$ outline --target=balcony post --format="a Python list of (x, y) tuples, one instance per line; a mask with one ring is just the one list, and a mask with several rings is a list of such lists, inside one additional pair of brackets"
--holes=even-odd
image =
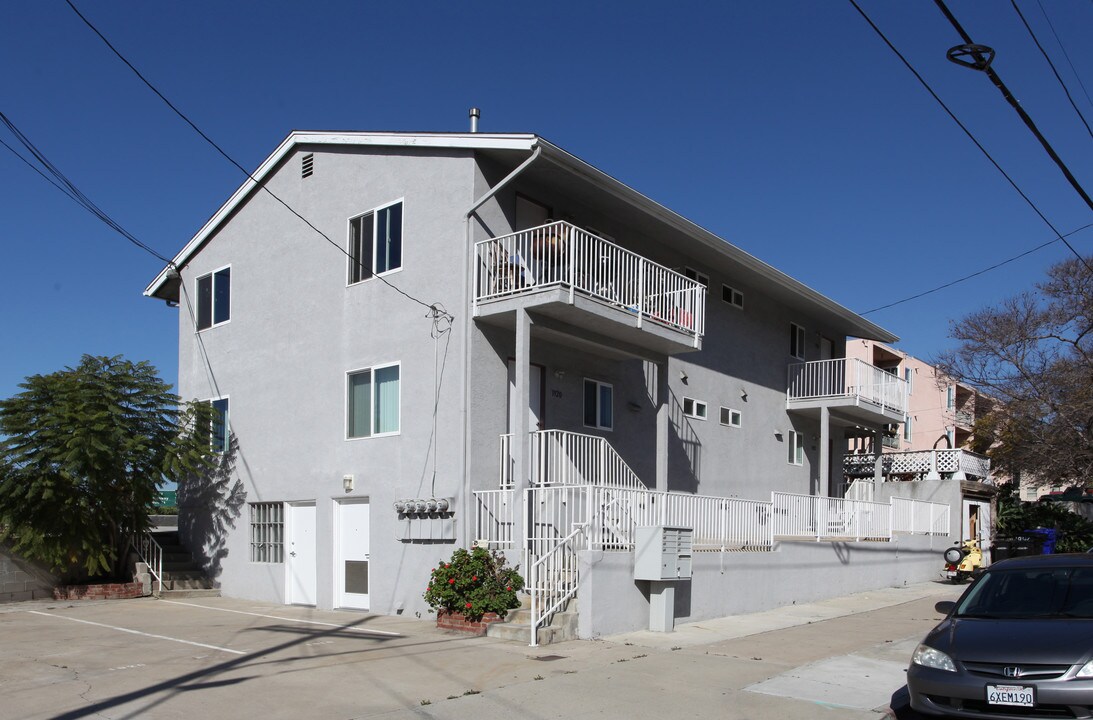
[(940, 480), (941, 478), (938, 469), (938, 451), (935, 449), (930, 451), (930, 470), (925, 479), (928, 480)]
[[(529, 486), (530, 426), (529, 416), (530, 398), (530, 346), (531, 320), (525, 308), (517, 308), (516, 313), (516, 337), (515, 360), (516, 400), (513, 405), (515, 417), (512, 418), (512, 432), (511, 443), (513, 462), (513, 496), (517, 503), (517, 508), (526, 508), (523, 512), (513, 512), (513, 537), (514, 547), (522, 548), (526, 554), (528, 547), (528, 526), (531, 503), (525, 505), (522, 501)], [(525, 558), (524, 567), (527, 567)]]
[(883, 431), (879, 429), (874, 431), (874, 438), (873, 438), (875, 457), (874, 462), (874, 482), (878, 484), (884, 482), (883, 471)]
[(667, 359), (655, 364), (656, 402), (657, 421), (656, 452), (656, 490), (660, 492), (668, 492), (668, 452), (670, 428), (670, 416), (668, 398), (668, 374), (669, 368)]
[(824, 405), (820, 410), (820, 418), (819, 483), (818, 494), (831, 495), (830, 478), (830, 409)]

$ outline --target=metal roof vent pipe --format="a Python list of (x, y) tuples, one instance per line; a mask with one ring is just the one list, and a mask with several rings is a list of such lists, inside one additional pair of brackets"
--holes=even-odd
[(478, 133), (478, 122), (480, 115), (480, 110), (476, 106), (469, 109), (470, 125), (470, 133)]

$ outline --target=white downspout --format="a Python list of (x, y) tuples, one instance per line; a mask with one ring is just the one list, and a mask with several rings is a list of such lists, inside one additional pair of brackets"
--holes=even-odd
[[(462, 524), (461, 545), (468, 549), (471, 541), (471, 501), (470, 452), (469, 393), (470, 363), (472, 319), (469, 315), (464, 327), (463, 340), (463, 454), (464, 477), (460, 512), (464, 520)], [(472, 295), (477, 289), (471, 287), (474, 250), (470, 218), (478, 209), (517, 177), (541, 155), (542, 147), (536, 141), (532, 155), (470, 206), (464, 215), (465, 239), (464, 296), (466, 301), (463, 307), (469, 310), (473, 307), (474, 301)], [(516, 498), (517, 503), (522, 502), (520, 498)]]

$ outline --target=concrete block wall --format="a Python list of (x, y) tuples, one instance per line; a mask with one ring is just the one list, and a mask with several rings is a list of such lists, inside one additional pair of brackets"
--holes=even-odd
[(48, 573), (16, 557), (7, 547), (0, 547), (0, 602), (13, 602), (36, 599), (47, 599), (52, 597), (52, 591), (55, 581)]

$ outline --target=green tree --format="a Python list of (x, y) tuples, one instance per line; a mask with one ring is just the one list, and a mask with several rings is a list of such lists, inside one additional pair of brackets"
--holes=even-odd
[(183, 406), (149, 363), (85, 355), (77, 367), (26, 378), (20, 393), (0, 403), (0, 538), (10, 541), (16, 552), (49, 565), (57, 572), (82, 567), (88, 576), (119, 575), (130, 535), (146, 531), (158, 484), (209, 470), (212, 460), (209, 443), (210, 411), (206, 403)]
[(990, 438), (992, 466), (1014, 477), (1026, 477), (1054, 483), (1087, 485), (1093, 478), (1093, 274), (1088, 270), (1093, 261), (1074, 258), (1051, 267), (1047, 279), (1034, 289), (967, 316), (954, 324), (949, 335), (960, 343), (955, 350), (942, 354), (935, 363), (943, 374), (974, 386), (997, 402), (976, 427), (976, 433)]

